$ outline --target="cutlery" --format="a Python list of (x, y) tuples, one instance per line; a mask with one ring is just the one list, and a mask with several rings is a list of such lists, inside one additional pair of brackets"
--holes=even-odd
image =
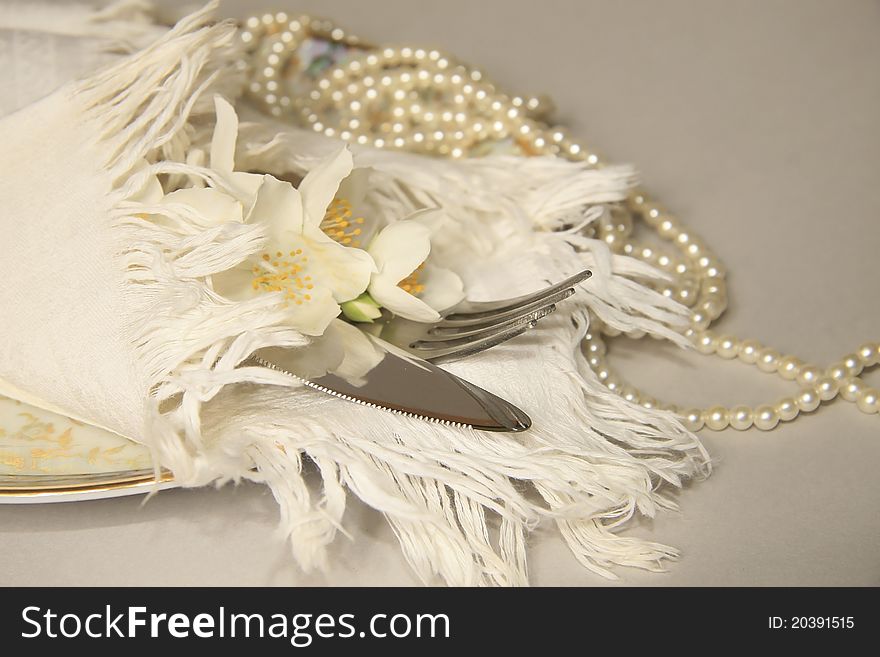
[(475, 385), (376, 337), (367, 335), (368, 340), (378, 356), (377, 361), (366, 371), (358, 372), (357, 376), (346, 376), (334, 371), (316, 376), (312, 369), (300, 362), (298, 350), (271, 348), (261, 350), (251, 360), (256, 364), (284, 373), (301, 381), (310, 388), (359, 404), (383, 409), (398, 414), (451, 426), (467, 426), (488, 431), (521, 432), (531, 427), (531, 421), (527, 414), (509, 402)]
[(379, 324), (378, 336), (383, 340), (419, 357), (436, 363), (457, 360), (490, 348), (513, 338), (536, 326), (539, 320), (555, 311), (558, 303), (566, 299), (575, 293), (577, 285), (588, 279), (593, 273), (588, 270), (584, 270), (556, 284), (551, 285), (537, 292), (519, 297), (486, 302), (463, 301), (445, 312), (440, 321), (427, 324), (392, 316)]

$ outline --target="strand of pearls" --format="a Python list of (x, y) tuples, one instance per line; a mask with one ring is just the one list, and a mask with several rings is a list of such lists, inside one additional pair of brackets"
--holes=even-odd
[[(547, 99), (509, 96), (499, 91), (479, 70), (464, 65), (437, 50), (414, 47), (373, 47), (330, 22), (306, 16), (291, 17), (282, 12), (248, 18), (240, 34), (249, 55), (238, 66), (252, 70), (249, 91), (273, 116), (286, 116), (322, 134), (373, 147), (399, 149), (455, 158), (478, 154), (504, 142), (524, 155), (553, 155), (599, 167), (604, 166), (600, 156), (571, 137), (563, 128), (549, 126), (546, 121), (554, 107)], [(714, 252), (691, 230), (641, 190), (636, 190), (624, 203), (608, 212), (587, 234), (605, 241), (614, 252), (636, 257), (670, 274), (673, 282), (657, 286), (659, 292), (691, 308), (690, 327), (684, 332), (700, 353), (740, 361), (799, 384), (798, 394), (764, 405), (685, 409), (659, 402), (622, 381), (607, 365), (605, 338), (621, 334), (595, 318), (583, 345), (589, 365), (602, 383), (634, 404), (676, 412), (691, 430), (732, 428), (769, 430), (840, 396), (868, 414), (880, 414), (880, 393), (859, 378), (863, 369), (880, 364), (880, 343), (868, 343), (824, 369), (751, 340), (716, 334), (708, 328), (727, 308), (726, 270)], [(296, 94), (287, 91), (295, 70), (297, 49), (310, 37), (326, 40), (349, 48), (345, 61), (329, 66)], [(664, 245), (655, 247), (634, 237), (634, 222), (641, 221)], [(636, 331), (627, 337), (640, 338), (645, 335)]]
[[(241, 32), (251, 63), (252, 78), (247, 90), (274, 116), (288, 115), (321, 134), (375, 147), (400, 149), (459, 158), (482, 147), (508, 139), (527, 154), (550, 153), (598, 164), (597, 156), (581, 152), (581, 147), (558, 131), (550, 131), (539, 121), (552, 109), (544, 99), (511, 97), (497, 91), (494, 85), (484, 80), (480, 71), (464, 66), (436, 50), (407, 47), (370, 48), (332, 23), (304, 16), (292, 18), (284, 12), (249, 18)], [(342, 64), (326, 68), (302, 93), (294, 96), (285, 92), (285, 81), (291, 77), (296, 51), (306, 39), (317, 37), (347, 45), (352, 49)]]
[(741, 431), (754, 427), (763, 430), (771, 430), (780, 423), (793, 420), (801, 413), (813, 412), (821, 403), (830, 401), (839, 396), (850, 402), (854, 402), (862, 412), (872, 414), (880, 412), (880, 398), (876, 389), (868, 387), (859, 375), (865, 368), (880, 364), (880, 343), (866, 343), (856, 353), (848, 354), (839, 361), (824, 369), (803, 362), (795, 356), (783, 355), (755, 340), (741, 340), (729, 335), (716, 336), (712, 331), (693, 332), (695, 345), (699, 352), (707, 355), (714, 354), (726, 360), (735, 360), (755, 366), (762, 372), (776, 374), (785, 380), (797, 382), (800, 389), (796, 395), (783, 398), (772, 404), (760, 405), (754, 408), (742, 405), (732, 407), (716, 406), (704, 409), (682, 409), (672, 404), (663, 404), (626, 384), (612, 371), (605, 358), (605, 346), (596, 333), (598, 327), (594, 326), (585, 339), (584, 346), (590, 366), (605, 385), (628, 400), (648, 408), (659, 408), (680, 414), (690, 430), (698, 430), (704, 427), (714, 430), (720, 430), (730, 427)]

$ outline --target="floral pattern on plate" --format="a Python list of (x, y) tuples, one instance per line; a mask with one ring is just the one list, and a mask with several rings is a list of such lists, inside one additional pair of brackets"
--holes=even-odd
[(0, 397), (0, 476), (88, 475), (151, 469), (152, 462), (147, 448), (115, 434), (5, 397)]

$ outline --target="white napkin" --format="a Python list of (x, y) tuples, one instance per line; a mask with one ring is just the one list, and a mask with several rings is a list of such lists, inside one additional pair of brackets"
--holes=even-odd
[[(302, 349), (309, 341), (288, 327), (268, 296), (236, 303), (214, 294), (210, 278), (262, 247), (261, 229), (234, 223), (205, 230), (198, 217), (155, 202), (146, 186), (152, 173), (178, 174), (196, 171), (185, 155), (213, 126), (213, 93), (236, 97), (239, 82), (229, 70), (234, 33), (230, 24), (207, 26), (212, 6), (182, 22), (148, 49), (0, 121), (0, 143), (5, 144), (0, 174), (0, 224), (5, 256), (0, 264), (0, 304), (6, 318), (0, 342), (0, 391), (115, 431), (150, 446), (156, 460), (188, 487), (244, 478), (268, 483), (281, 508), (283, 528), (302, 567), (324, 566), (327, 545), (342, 527), (346, 495), (351, 492), (385, 514), (395, 529), (407, 559), (427, 583), (438, 577), (451, 584), (526, 584), (526, 535), (541, 522), (554, 522), (583, 565), (608, 577), (614, 564), (659, 569), (661, 560), (676, 555), (672, 548), (617, 535), (614, 530), (636, 512), (653, 515), (658, 508), (675, 506), (660, 488), (707, 472), (707, 457), (699, 442), (669, 414), (636, 407), (608, 392), (588, 371), (579, 341), (588, 328), (587, 305), (609, 322), (668, 335), (677, 310), (667, 300), (620, 274), (650, 274), (630, 259), (612, 259), (600, 245), (579, 241), (583, 254), (572, 248), (572, 237), (533, 230), (532, 223), (553, 220), (539, 211), (541, 194), (562, 179), (573, 182), (571, 204), (580, 193), (586, 200), (596, 178), (575, 165), (546, 163), (553, 176), (533, 189), (511, 184), (463, 198), (442, 192), (486, 176), (503, 179), (508, 166), (483, 162), (463, 175), (447, 170), (439, 189), (435, 168), (457, 166), (363, 151), (356, 158), (375, 167), (386, 191), (403, 187), (443, 200), (474, 239), (461, 241), (460, 265), (468, 288), (487, 298), (531, 291), (587, 264), (596, 268), (595, 282), (537, 330), (450, 369), (518, 404), (533, 416), (534, 428), (515, 436), (438, 426), (346, 403), (294, 385), (288, 378), (261, 368), (238, 367), (255, 349), (271, 345)], [(243, 128), (236, 161), (278, 173), (307, 168), (328, 142), (267, 123)], [(316, 464), (324, 484), (318, 495), (305, 484), (303, 460)], [(388, 203), (406, 204), (419, 195), (388, 195)]]
[(147, 3), (128, 0), (98, 9), (93, 4), (44, 0), (1, 0), (0, 8), (0, 116), (4, 116), (45, 96), (71, 80), (93, 72), (104, 65), (147, 44), (161, 35), (166, 29), (154, 23)]

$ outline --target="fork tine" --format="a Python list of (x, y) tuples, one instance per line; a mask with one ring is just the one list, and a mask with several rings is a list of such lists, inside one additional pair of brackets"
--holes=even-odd
[(592, 275), (591, 270), (584, 270), (556, 284), (547, 287), (534, 293), (511, 299), (491, 302), (475, 302), (467, 301), (463, 302), (456, 308), (456, 312), (445, 319), (457, 320), (463, 315), (469, 318), (476, 318), (480, 316), (491, 316), (531, 304), (542, 299), (546, 299), (569, 288), (572, 288)]
[(466, 339), (447, 341), (445, 347), (441, 341), (423, 343), (419, 341), (414, 343), (410, 346), (410, 351), (422, 358), (429, 361), (439, 363), (451, 360), (457, 360), (466, 356), (472, 355), (491, 348), (520, 335), (533, 327), (537, 324), (537, 320), (532, 320), (524, 324), (520, 324), (510, 329), (500, 331), (478, 339)]
[(445, 329), (471, 327), (487, 327), (519, 317), (527, 315), (549, 305), (555, 304), (571, 296), (576, 292), (573, 288), (567, 288), (545, 297), (541, 297), (529, 304), (504, 308), (494, 313), (456, 313), (445, 318), (437, 324), (437, 328)]
[[(436, 356), (440, 352), (446, 353), (450, 350), (455, 354), (467, 348), (468, 353), (475, 353), (471, 348), (479, 347), (476, 351), (493, 346), (518, 335), (525, 330), (535, 327), (540, 319), (550, 314), (556, 310), (556, 305), (550, 305), (528, 314), (524, 317), (519, 317), (516, 321), (488, 327), (476, 332), (472, 332), (465, 335), (433, 339), (426, 337), (413, 341), (408, 348), (429, 354), (429, 358)], [(485, 348), (482, 344), (489, 344)]]
[(461, 338), (472, 338), (506, 329), (513, 328), (517, 326), (542, 319), (556, 310), (555, 302), (530, 311), (520, 312), (507, 319), (498, 322), (481, 320), (480, 324), (464, 324), (445, 326), (447, 325), (439, 324), (428, 331), (426, 337), (421, 338), (423, 342), (431, 342), (441, 340), (449, 340)]

